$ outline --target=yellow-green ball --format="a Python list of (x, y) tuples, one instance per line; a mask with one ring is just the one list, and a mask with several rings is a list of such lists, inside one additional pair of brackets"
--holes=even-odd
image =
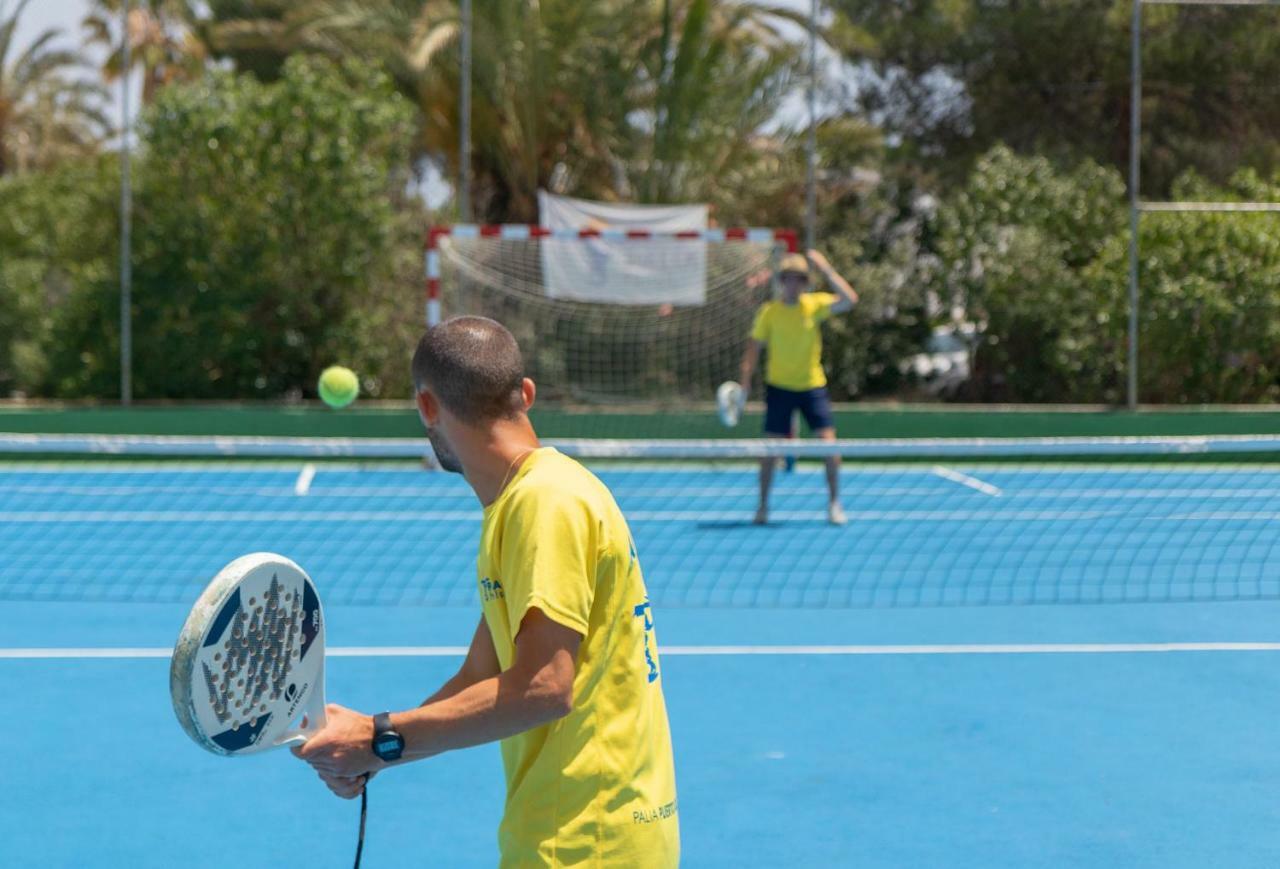
[(323, 371), (319, 379), (318, 392), (322, 400), (329, 406), (336, 409), (345, 407), (355, 400), (359, 392), (359, 383), (356, 374), (348, 368), (340, 366), (331, 366)]

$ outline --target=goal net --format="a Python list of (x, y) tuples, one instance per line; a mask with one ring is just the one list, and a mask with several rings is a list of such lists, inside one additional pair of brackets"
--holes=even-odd
[(778, 256), (797, 247), (794, 232), (769, 229), (715, 229), (668, 232), (608, 229), (556, 230), (524, 225), (485, 226), (457, 225), (432, 227), (427, 242), (428, 322), (463, 314), (488, 316), (506, 325), (519, 341), (530, 376), (537, 380), (540, 398), (566, 404), (587, 404), (639, 402), (669, 405), (711, 401), (718, 383), (734, 378), (757, 307), (774, 292), (773, 270)]

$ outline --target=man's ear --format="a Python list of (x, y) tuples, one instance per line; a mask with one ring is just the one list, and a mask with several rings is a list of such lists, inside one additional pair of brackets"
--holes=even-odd
[(536, 385), (532, 379), (526, 377), (522, 379), (521, 390), (523, 408), (526, 412), (533, 406), (536, 396)]
[(423, 424), (428, 427), (433, 426), (439, 417), (439, 402), (428, 390), (418, 390), (415, 396), (418, 411)]

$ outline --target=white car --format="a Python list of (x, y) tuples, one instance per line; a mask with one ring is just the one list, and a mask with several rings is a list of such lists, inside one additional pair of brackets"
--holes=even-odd
[(970, 356), (975, 337), (976, 330), (972, 323), (937, 327), (927, 341), (923, 352), (906, 358), (901, 363), (903, 372), (915, 375), (930, 393), (942, 395), (953, 391), (968, 379), (970, 374)]

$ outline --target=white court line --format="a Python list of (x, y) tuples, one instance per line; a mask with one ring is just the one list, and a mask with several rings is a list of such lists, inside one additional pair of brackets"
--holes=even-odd
[(1259, 520), (1274, 521), (1280, 518), (1280, 512), (1272, 511), (1261, 511), (1247, 512), (1237, 511), (1231, 512), (1220, 511), (1216, 512), (1201, 512), (1170, 514), (1168, 518), (1177, 521), (1195, 520), (1200, 521), (1209, 520), (1226, 521)]
[[(229, 457), (215, 460), (197, 459), (182, 463), (159, 463), (142, 458), (105, 465), (86, 466), (82, 463), (39, 463), (0, 460), (0, 475), (63, 475), (79, 478), (151, 472), (211, 475), (295, 471), (296, 461), (248, 461)], [(975, 464), (974, 468), (989, 468), (1002, 474), (1034, 475), (1052, 472), (1083, 476), (1105, 476), (1110, 474), (1136, 472), (1151, 474), (1220, 475), (1228, 477), (1249, 474), (1270, 476), (1279, 473), (1274, 465), (1254, 462), (1193, 464), (1162, 466), (1116, 460), (1083, 465), (1046, 459), (1038, 462), (1034, 457), (1011, 457), (1004, 461)], [(731, 466), (696, 460), (676, 464), (627, 459), (611, 464), (608, 460), (588, 459), (609, 474), (650, 474), (656, 471), (678, 475), (695, 474), (722, 476), (728, 474), (753, 474), (757, 459), (752, 458)], [(381, 466), (356, 460), (325, 462), (325, 469), (373, 475), (415, 475), (423, 472), (419, 462), (407, 459), (394, 466)], [(842, 465), (841, 476), (878, 475), (926, 475), (932, 473), (927, 466), (873, 461)], [(825, 474), (822, 465), (797, 466), (795, 473)]]
[[(1202, 489), (1187, 488), (1148, 489), (1128, 488), (1102, 489), (1069, 487), (1056, 489), (1019, 489), (1015, 495), (1020, 503), (1036, 498), (1109, 501), (1126, 500), (1150, 500), (1176, 502), (1181, 499), (1222, 500), (1280, 499), (1280, 488)], [(250, 497), (288, 497), (291, 490), (287, 488), (216, 486), (194, 488), (190, 486), (118, 486), (16, 485), (3, 487), (6, 495), (63, 495), (81, 497), (152, 497), (177, 493), (194, 497), (219, 496), (243, 499)], [(327, 486), (314, 497), (337, 500), (358, 498), (363, 499), (455, 500), (475, 504), (475, 494), (469, 490), (437, 485), (426, 485), (419, 487)], [(753, 491), (745, 486), (657, 488), (640, 486), (633, 489), (614, 486), (615, 497), (623, 503), (632, 499), (680, 498), (686, 500), (737, 497)], [(922, 487), (874, 487), (856, 487), (853, 495), (860, 499), (875, 497), (909, 497), (935, 498), (954, 490)], [(797, 489), (775, 490), (775, 497), (782, 499), (808, 497), (811, 493)]]
[[(0, 475), (65, 475), (77, 478), (158, 472), (177, 474), (218, 474), (226, 472), (241, 474), (248, 472), (293, 472), (296, 468), (296, 458), (293, 462), (279, 461), (264, 461), (258, 464), (232, 459), (199, 461), (177, 464), (164, 464), (141, 459), (137, 461), (122, 461), (106, 465), (86, 465), (82, 463), (66, 463), (34, 464), (17, 461), (0, 461)], [(365, 470), (364, 466), (359, 464), (335, 462), (327, 466), (335, 469), (352, 470)], [(395, 472), (405, 472), (403, 466)]]
[(316, 474), (316, 468), (314, 464), (305, 464), (299, 474), (294, 486), (294, 493), (298, 496), (306, 496), (310, 489), (313, 480)]
[[(285, 522), (340, 523), (361, 521), (382, 522), (480, 521), (479, 508), (471, 510), (382, 511), (349, 511), (345, 512), (307, 511), (12, 511), (0, 512), (0, 522), (16, 524), (36, 524), (103, 523), (107, 524), (245, 522), (260, 524)], [(948, 510), (921, 509), (880, 511), (876, 510), (847, 512), (849, 521), (1029, 521), (1050, 522), (1094, 519), (1125, 514), (1116, 510)], [(669, 511), (630, 510), (625, 513), (630, 522), (670, 521), (749, 522), (750, 510), (729, 511), (674, 510)], [(824, 511), (770, 511), (771, 521), (807, 521), (827, 518)], [(1170, 517), (1145, 515), (1130, 517), (1137, 521), (1164, 521)], [(1265, 518), (1280, 514), (1249, 514), (1241, 518)], [(1231, 518), (1232, 514), (1215, 515), (1211, 518)]]
[[(677, 645), (660, 647), (660, 654), (671, 656), (884, 656), (1120, 654), (1211, 652), (1280, 652), (1280, 642), (1183, 642), (1179, 643), (1078, 643), (1032, 644), (870, 645), (715, 645), (699, 646)], [(170, 648), (0, 648), (0, 659), (23, 660), (56, 659), (161, 659), (171, 657)], [(332, 657), (377, 658), (388, 657), (463, 657), (468, 649), (462, 646), (388, 646), (384, 647), (334, 647), (326, 650), (326, 655)]]
[(1183, 643), (1002, 644), (782, 646), (683, 646), (661, 647), (661, 654), (702, 656), (773, 655), (899, 656), (906, 655), (1017, 655), (1040, 654), (1121, 654), (1146, 653), (1280, 651), (1280, 643), (1235, 643), (1189, 642)]
[(937, 476), (942, 478), (976, 490), (993, 497), (999, 497), (1003, 494), (999, 487), (969, 475), (941, 466), (934, 466), (932, 472)]
[[(5, 486), (5, 494), (62, 495), (105, 497), (153, 496), (176, 493), (198, 497), (204, 496), (259, 497), (286, 497), (290, 491), (285, 488), (250, 488), (226, 486), (199, 487), (185, 486), (70, 486), (60, 485), (40, 486)], [(429, 499), (433, 500), (450, 499), (476, 503), (475, 494), (469, 489), (430, 485), (397, 488), (372, 486), (364, 487), (327, 486), (314, 497), (334, 498)], [(739, 496), (754, 497), (754, 487), (747, 485), (721, 487), (682, 487), (665, 489), (640, 486), (630, 489), (615, 486), (612, 491), (619, 500), (634, 498), (719, 498)], [(874, 487), (859, 487), (856, 494), (860, 497), (914, 496), (937, 497), (940, 488)], [(775, 496), (780, 498), (810, 496), (812, 492), (795, 489), (775, 489)], [(1276, 497), (1276, 489), (1266, 489), (1267, 497)]]
[(34, 660), (43, 659), (123, 659), (170, 658), (172, 651), (166, 648), (0, 648), (0, 659)]
[(1072, 486), (1055, 489), (1040, 489), (1018, 490), (1016, 496), (1020, 501), (1032, 498), (1120, 500), (1163, 500), (1176, 501), (1182, 499), (1220, 500), (1237, 498), (1242, 500), (1260, 498), (1280, 499), (1280, 488), (1202, 490), (1198, 489), (1081, 489)]

